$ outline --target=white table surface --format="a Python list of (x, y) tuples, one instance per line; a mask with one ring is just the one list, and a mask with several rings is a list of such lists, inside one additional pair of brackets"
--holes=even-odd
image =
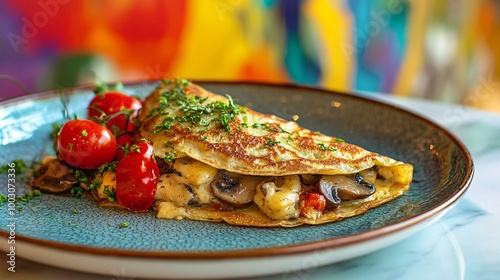
[[(328, 266), (280, 275), (269, 276), (257, 279), (275, 280), (284, 279), (304, 280), (329, 279), (423, 279), (427, 280), (438, 279), (500, 279), (500, 115), (471, 109), (460, 106), (415, 99), (396, 98), (392, 96), (369, 96), (380, 99), (428, 117), (448, 129), (462, 140), (472, 154), (475, 167), (475, 176), (469, 189), (463, 198), (440, 220), (416, 234), (394, 245), (362, 257)], [(121, 271), (114, 271), (112, 276), (94, 275), (56, 268), (21, 259), (16, 259), (16, 273), (9, 272), (5, 261), (0, 268), (0, 279), (18, 279), (22, 280), (35, 279), (69, 279), (73, 280), (86, 279), (138, 279), (127, 277), (126, 267)]]

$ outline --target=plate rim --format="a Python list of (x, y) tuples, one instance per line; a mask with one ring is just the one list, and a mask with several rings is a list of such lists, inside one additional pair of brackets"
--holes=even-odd
[[(188, 252), (178, 251), (142, 251), (138, 250), (94, 247), (41, 239), (20, 234), (16, 234), (16, 239), (36, 245), (65, 251), (78, 253), (130, 258), (163, 259), (169, 260), (176, 259), (182, 259), (205, 260), (209, 259), (250, 258), (262, 256), (281, 256), (306, 253), (319, 249), (329, 249), (347, 247), (366, 241), (372, 240), (385, 235), (402, 231), (431, 218), (446, 210), (465, 194), (470, 185), (474, 175), (474, 164), (471, 154), (461, 140), (447, 129), (430, 119), (408, 109), (369, 97), (356, 91), (343, 92), (307, 85), (298, 84), (250, 81), (191, 80), (194, 83), (202, 85), (217, 85), (240, 86), (244, 85), (286, 88), (311, 91), (327, 95), (340, 95), (344, 98), (348, 98), (366, 102), (371, 102), (388, 109), (394, 110), (420, 120), (444, 133), (458, 148), (465, 158), (466, 171), (464, 179), (453, 193), (448, 196), (443, 202), (429, 209), (425, 212), (408, 217), (402, 221), (388, 224), (382, 227), (350, 235), (297, 244), (267, 248), (215, 251), (192, 251)], [(92, 90), (93, 85), (82, 85), (67, 89), (42, 91), (26, 95), (0, 100), (0, 107), (9, 106), (28, 101), (34, 101), (60, 95), (64, 93), (72, 94), (77, 91)], [(125, 87), (134, 86), (157, 83), (161, 80), (142, 80), (123, 83)], [(0, 228), (0, 236), (8, 237), (10, 233)]]

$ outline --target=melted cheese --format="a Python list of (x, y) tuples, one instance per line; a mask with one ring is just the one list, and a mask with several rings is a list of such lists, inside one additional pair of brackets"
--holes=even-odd
[(280, 177), (275, 181), (264, 182), (257, 187), (257, 192), (253, 199), (255, 203), (265, 215), (272, 219), (287, 219), (296, 218), (300, 215), (299, 194), (301, 187), (300, 179), (298, 175), (290, 175), (288, 176)]
[[(218, 170), (199, 161), (187, 157), (175, 160), (173, 166), (176, 172), (172, 173), (164, 174), (160, 176), (155, 199), (160, 201), (171, 202), (178, 207), (195, 204), (206, 204), (217, 201), (212, 192), (210, 185)], [(162, 212), (168, 213), (173, 209), (169, 203)]]
[(155, 199), (165, 201), (172, 202), (178, 206), (184, 206), (189, 204), (193, 202), (196, 196), (190, 191), (190, 187), (184, 183), (185, 179), (175, 173), (170, 174), (164, 174), (160, 176), (159, 181), (157, 187), (157, 191), (155, 195)]
[(172, 202), (166, 201), (162, 202), (160, 202), (158, 208), (158, 217), (168, 219), (178, 219), (178, 220), (182, 219), (187, 216), (187, 213), (185, 208), (183, 207), (179, 207)]
[(216, 200), (213, 194), (211, 189), (210, 184), (214, 178), (217, 172), (217, 169), (206, 164), (196, 160), (188, 157), (184, 157), (176, 160), (173, 165), (174, 169), (181, 174), (180, 178), (176, 178), (179, 182), (190, 186), (192, 190), (196, 196), (198, 203), (203, 204), (214, 202)]

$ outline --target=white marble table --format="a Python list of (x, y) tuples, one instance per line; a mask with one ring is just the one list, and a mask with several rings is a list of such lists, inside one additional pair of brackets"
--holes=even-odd
[[(326, 279), (423, 279), (427, 280), (440, 279), (471, 279), (475, 280), (492, 279), (500, 279), (500, 115), (478, 111), (460, 106), (414, 99), (405, 99), (386, 96), (376, 96), (385, 101), (424, 115), (447, 128), (461, 139), (469, 149), (474, 159), (475, 169), (474, 179), (467, 193), (442, 219), (420, 232), (401, 242), (371, 254), (348, 261), (327, 266), (283, 275), (268, 276), (260, 279), (276, 280), (283, 279), (305, 280)], [(101, 276), (82, 273), (46, 266), (24, 260), (17, 259), (15, 274), (7, 271), (5, 262), (0, 270), (0, 279), (18, 279), (22, 280), (35, 279), (70, 279), (74, 280), (85, 279), (134, 279), (127, 277), (126, 269), (114, 272), (114, 276)]]

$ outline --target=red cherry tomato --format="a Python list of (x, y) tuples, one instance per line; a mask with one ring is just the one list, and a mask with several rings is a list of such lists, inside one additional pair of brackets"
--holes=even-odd
[(153, 147), (148, 143), (142, 142), (135, 145), (139, 148), (137, 149), (132, 149), (117, 165), (115, 170), (116, 174), (116, 196), (118, 203), (129, 210), (138, 212), (147, 211), (152, 205), (154, 201), (159, 175), (159, 170), (158, 166), (154, 161), (152, 157), (153, 153)]
[(69, 164), (78, 168), (87, 169), (95, 169), (104, 164), (113, 160), (116, 152), (116, 141), (111, 131), (104, 127), (90, 120), (71, 120), (63, 125), (59, 132), (57, 139), (57, 148), (59, 158)]
[(119, 114), (107, 121), (105, 125), (113, 132), (118, 133), (125, 131), (133, 131), (134, 125), (131, 119), (137, 115), (137, 112), (142, 106), (141, 102), (135, 98), (121, 92), (114, 91), (110, 91), (102, 94), (97, 94), (91, 101), (88, 108), (88, 118), (96, 117), (109, 116), (122, 112), (122, 110), (135, 110), (128, 119), (126, 114)]
[(116, 137), (117, 144), (117, 148), (116, 153), (114, 159), (116, 161), (120, 161), (124, 158), (125, 154), (125, 153), (124, 149), (128, 149), (135, 143), (131, 133), (126, 133)]
[(314, 192), (305, 194), (304, 203), (301, 209), (301, 214), (306, 217), (306, 212), (311, 208), (317, 211), (322, 212), (323, 212), (326, 206), (326, 201), (325, 197), (321, 194)]

